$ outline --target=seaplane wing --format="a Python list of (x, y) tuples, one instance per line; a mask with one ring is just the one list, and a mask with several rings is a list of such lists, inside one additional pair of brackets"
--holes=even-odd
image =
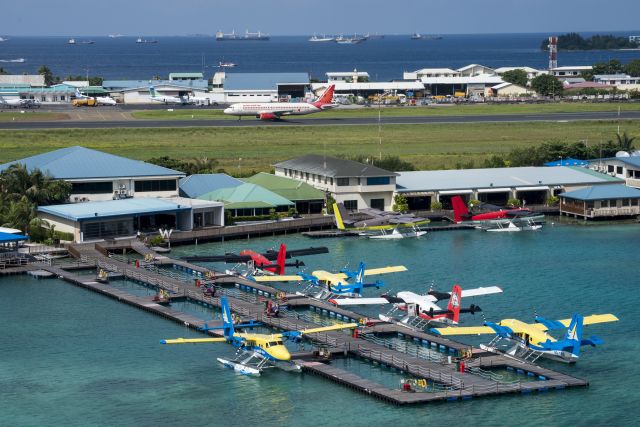
[(492, 334), (496, 334), (495, 329), (487, 326), (479, 326), (475, 327), (452, 327), (436, 328), (432, 328), (429, 330), (437, 335), (447, 336), (464, 335)]
[(297, 281), (301, 281), (305, 279), (301, 276), (297, 275), (267, 275), (263, 276), (254, 276), (253, 279), (258, 282), (276, 282)]
[(201, 343), (211, 343), (226, 342), (226, 339), (221, 337), (222, 338), (195, 338), (191, 339), (179, 338), (175, 339), (161, 340), (161, 344), (181, 344), (194, 343), (192, 344)]
[[(567, 328), (570, 326), (572, 319), (551, 320), (538, 316), (535, 317), (537, 323), (529, 325), (532, 327), (542, 331), (553, 330), (557, 330)], [(594, 315), (584, 316), (582, 324), (585, 325), (612, 322), (620, 320), (615, 315), (611, 314), (602, 314), (600, 315)]]
[[(384, 274), (407, 271), (407, 268), (404, 266), (388, 266), (386, 267), (377, 268), (369, 269), (365, 269), (364, 276), (368, 276), (375, 275)], [(346, 273), (336, 273), (332, 274), (335, 278), (344, 279), (349, 277)]]
[(343, 298), (331, 299), (329, 302), (334, 304), (338, 306), (344, 306), (367, 305), (379, 305), (391, 303), (388, 298), (380, 297), (375, 297), (371, 298)]
[(310, 334), (315, 333), (332, 331), (346, 329), (352, 329), (358, 326), (356, 323), (351, 323), (349, 324), (339, 324), (328, 326), (316, 328), (308, 329), (300, 331), (299, 330), (300, 334)]
[(346, 274), (340, 273), (332, 273), (327, 271), (321, 270), (317, 270), (312, 272), (312, 274), (316, 279), (320, 281), (324, 281), (332, 283), (336, 283), (336, 284), (341, 282), (348, 277)]
[(461, 295), (463, 298), (477, 296), (493, 294), (500, 293), (504, 292), (500, 287), (494, 286), (488, 287), (482, 287), (470, 289), (463, 289)]

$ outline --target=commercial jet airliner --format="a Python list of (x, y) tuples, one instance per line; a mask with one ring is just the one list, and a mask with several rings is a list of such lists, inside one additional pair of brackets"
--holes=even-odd
[(291, 103), (285, 102), (263, 103), (240, 103), (234, 104), (224, 110), (225, 114), (237, 116), (254, 116), (262, 120), (279, 120), (282, 116), (310, 114), (333, 108), (337, 105), (332, 103), (335, 85), (330, 85), (316, 101), (312, 102), (295, 102)]

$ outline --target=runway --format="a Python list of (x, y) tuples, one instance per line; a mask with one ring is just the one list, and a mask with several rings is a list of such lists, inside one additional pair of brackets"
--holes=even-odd
[[(378, 125), (378, 117), (354, 118), (316, 118), (305, 118), (291, 117), (276, 121), (263, 121), (252, 118), (246, 118), (239, 120), (141, 120), (132, 119), (112, 120), (80, 120), (0, 122), (0, 129), (7, 130), (69, 129), (132, 128), (171, 128), (194, 127), (257, 127), (318, 126), (337, 126)], [(385, 125), (452, 124), (479, 123), (538, 122), (567, 122), (601, 120), (625, 120), (640, 119), (640, 111), (624, 111), (622, 112), (589, 112), (567, 113), (521, 114), (444, 116), (427, 116), (383, 117), (380, 122)]]

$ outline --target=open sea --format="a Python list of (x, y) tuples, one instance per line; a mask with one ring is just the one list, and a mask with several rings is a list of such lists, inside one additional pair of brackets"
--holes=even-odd
[[(158, 44), (136, 44), (136, 37), (109, 38), (105, 36), (97, 37), (76, 37), (77, 42), (92, 40), (96, 43), (69, 45), (66, 37), (10, 37), (9, 41), (0, 43), (0, 66), (14, 74), (35, 73), (41, 65), (46, 64), (56, 76), (81, 75), (100, 76), (106, 79), (150, 79), (156, 75), (166, 79), (171, 72), (203, 72), (209, 79), (216, 70), (220, 60), (239, 64), (230, 72), (308, 72), (315, 79), (324, 79), (327, 71), (349, 71), (355, 68), (369, 73), (373, 81), (385, 81), (402, 78), (402, 72), (428, 67), (444, 67), (457, 68), (474, 63), (496, 68), (503, 66), (528, 66), (545, 69), (549, 66), (547, 52), (540, 50), (540, 43), (551, 34), (504, 34), (444, 35), (442, 40), (410, 40), (408, 35), (387, 36), (383, 39), (370, 40), (356, 45), (340, 45), (333, 43), (311, 43), (303, 36), (277, 36), (268, 41), (235, 41), (218, 42), (212, 37), (144, 37), (148, 39), (158, 40)], [(559, 65), (587, 65), (616, 58), (624, 62), (640, 58), (640, 51), (609, 51), (560, 52), (558, 58)], [(615, 34), (623, 36), (640, 33), (636, 31)], [(23, 63), (5, 62), (23, 58)]]
[[(204, 426), (288, 425), (313, 426), (441, 425), (596, 426), (637, 426), (637, 405), (640, 400), (639, 280), (638, 276), (640, 224), (572, 224), (552, 218), (541, 232), (505, 234), (468, 231), (432, 233), (418, 240), (374, 241), (355, 238), (312, 240), (296, 235), (176, 247), (171, 256), (222, 253), (249, 247), (264, 250), (286, 242), (290, 248), (327, 245), (330, 254), (305, 257), (306, 269), (354, 267), (362, 259), (371, 267), (403, 263), (410, 271), (385, 277), (385, 291), (411, 290), (425, 293), (432, 284), (446, 291), (456, 282), (465, 287), (500, 285), (505, 293), (474, 299), (484, 313), (466, 317), (466, 325), (509, 317), (532, 320), (535, 313), (551, 318), (568, 318), (575, 312), (585, 314), (614, 312), (620, 319), (618, 323), (588, 326), (584, 334), (601, 336), (606, 344), (585, 350), (575, 367), (548, 361), (543, 364), (591, 381), (588, 388), (524, 395), (512, 395), (411, 407), (392, 406), (317, 377), (271, 370), (259, 378), (240, 377), (214, 360), (218, 356), (232, 357), (234, 350), (228, 345), (161, 346), (159, 339), (198, 335), (172, 322), (55, 279), (36, 280), (24, 275), (0, 278), (0, 426), (64, 425), (69, 426), (156, 426), (163, 425)], [(365, 363), (336, 361), (339, 366), (388, 386), (399, 387), (401, 374)], [(218, 316), (203, 308), (175, 307), (195, 311), (201, 319)], [(130, 283), (117, 286), (136, 288), (139, 295), (148, 292)], [(369, 296), (383, 291), (370, 290)]]

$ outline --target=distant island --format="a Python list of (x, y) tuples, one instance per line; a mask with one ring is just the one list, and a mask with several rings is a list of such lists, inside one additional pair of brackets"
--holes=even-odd
[[(630, 41), (628, 37), (608, 35), (594, 35), (588, 38), (583, 37), (577, 33), (567, 33), (558, 37), (558, 50), (570, 51), (573, 50), (608, 50), (617, 49), (640, 48), (638, 43)], [(541, 44), (541, 50), (548, 50), (548, 39), (544, 39)]]

